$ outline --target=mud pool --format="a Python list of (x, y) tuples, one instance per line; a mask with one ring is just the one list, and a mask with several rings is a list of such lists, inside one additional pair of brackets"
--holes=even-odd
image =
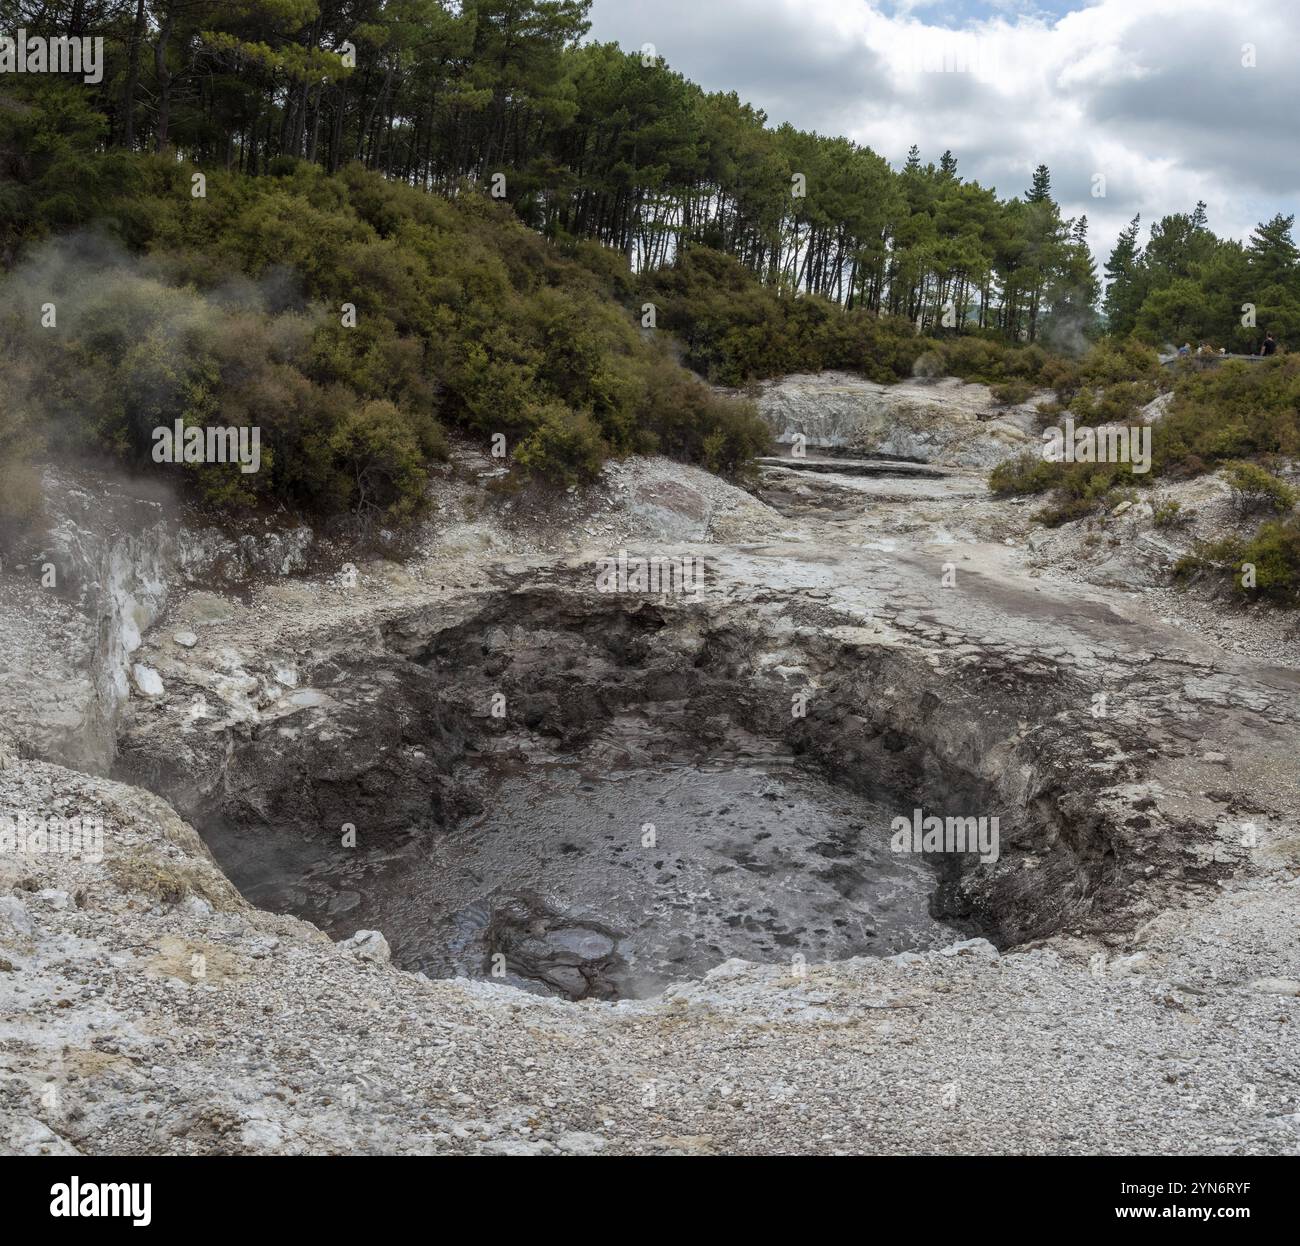
[[(226, 863), (246, 896), (260, 906), (303, 916), (339, 938), (365, 927), (384, 932), (398, 964), (434, 977), (484, 977), (575, 999), (644, 997), (677, 980), (696, 977), (729, 958), (796, 965), (943, 946), (959, 935), (929, 915), (937, 875), (925, 862), (890, 853), (889, 825), (899, 809), (840, 788), (754, 739), (722, 756), (685, 758), (672, 752), (641, 720), (616, 721), (580, 751), (562, 756), (539, 751), (534, 737), (506, 737), (467, 763), (461, 777), (481, 807), (448, 831), (414, 828), (405, 841), (375, 852), (279, 842), (273, 858), (247, 856), (247, 841)], [(211, 845), (225, 859), (219, 838)]]

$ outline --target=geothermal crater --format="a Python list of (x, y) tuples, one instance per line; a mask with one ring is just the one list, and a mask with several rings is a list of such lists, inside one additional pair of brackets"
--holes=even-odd
[[(891, 701), (877, 699), (893, 671), (867, 669), (859, 655), (808, 635), (772, 636), (704, 608), (567, 593), (559, 588), (488, 594), (462, 621), (434, 620), (428, 611), (396, 621), (372, 648), (330, 656), (302, 673), (304, 685), (285, 695), (288, 713), (253, 725), (182, 726), (184, 776), (158, 761), (159, 724), (127, 744), (120, 765), (185, 807), (230, 879), (258, 906), (306, 918), (340, 939), (361, 928), (382, 931), (398, 964), (434, 977), (484, 977), (572, 999), (645, 997), (733, 958), (799, 965), (941, 947), (974, 932), (1000, 936), (959, 887), (974, 859), (891, 852), (891, 821), (914, 811), (999, 816), (1005, 833), (1018, 822), (994, 788), (940, 757), (927, 740), (888, 721)], [(896, 706), (922, 718), (937, 700), (895, 685)]]

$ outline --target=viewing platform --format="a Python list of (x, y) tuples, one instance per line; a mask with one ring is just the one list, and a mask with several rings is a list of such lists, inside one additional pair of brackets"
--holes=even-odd
[(1203, 364), (1217, 364), (1230, 360), (1241, 360), (1249, 362), (1262, 362), (1264, 359), (1277, 356), (1266, 356), (1255, 354), (1198, 354), (1194, 352), (1185, 356), (1176, 354), (1159, 356), (1160, 363), (1165, 366), (1171, 366), (1182, 360)]

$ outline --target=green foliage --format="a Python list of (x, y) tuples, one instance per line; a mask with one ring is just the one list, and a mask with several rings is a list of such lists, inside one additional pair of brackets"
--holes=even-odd
[[(481, 439), (504, 432), (522, 472), (585, 479), (603, 456), (657, 447), (737, 473), (766, 436), (752, 409), (715, 398), (689, 380), (635, 325), (650, 301), (696, 371), (721, 384), (825, 368), (849, 369), (880, 381), (945, 373), (990, 384), (1005, 402), (1045, 389), (1080, 423), (1126, 421), (1170, 383), (1176, 396), (1156, 439), (1156, 472), (1195, 472), (1233, 458), (1300, 452), (1296, 374), (1286, 361), (1164, 375), (1149, 348), (1179, 337), (1253, 351), (1265, 331), (1300, 340), (1300, 262), (1286, 215), (1261, 223), (1246, 245), (1214, 236), (1203, 204), (1153, 223), (1144, 247), (1136, 217), (1106, 264), (1108, 337), (1097, 344), (1099, 284), (1087, 242), (1087, 218), (1063, 219), (1043, 164), (1021, 196), (1008, 199), (962, 177), (952, 152), (928, 164), (915, 146), (901, 170), (851, 140), (777, 126), (734, 94), (709, 94), (660, 61), (588, 41), (586, 0), (365, 0), (339, 9), (304, 0), (91, 6), (56, 0), (23, 16), (31, 33), (57, 33), (91, 19), (108, 53), (101, 84), (10, 74), (0, 86), (0, 262), (9, 269), (47, 235), (92, 227), (121, 241), (129, 255), (116, 323), (111, 272), (82, 293), (66, 286), (64, 329), (32, 342), (30, 319), (0, 367), (17, 387), (25, 427), (50, 427), (52, 439), (143, 462), (149, 429), (172, 419), (267, 426), (265, 479), (194, 471), (200, 492), (226, 506), (282, 500), (309, 507), (409, 514), (447, 425)], [(1081, 506), (1103, 473), (1085, 464), (1021, 475)], [(356, 328), (340, 327), (343, 303), (356, 305)], [(1243, 303), (1254, 306), (1259, 328), (1241, 324)], [(355, 67), (338, 55), (345, 40), (356, 47)], [(206, 196), (191, 194), (196, 172), (206, 176)]]
[(1024, 381), (1016, 380), (992, 386), (992, 395), (995, 401), (1001, 405), (1008, 406), (1018, 405), (1028, 401), (1033, 392), (1032, 387)]
[(949, 375), (993, 385), (1013, 385), (1022, 402), (1037, 388), (1073, 393), (1077, 385), (1077, 364), (1036, 344), (1008, 345), (995, 332), (928, 338), (918, 336), (911, 322), (899, 316), (880, 316), (862, 307), (846, 311), (818, 295), (790, 296), (762, 283), (735, 258), (705, 247), (691, 247), (676, 266), (646, 275), (639, 298), (654, 303), (661, 323), (685, 343), (687, 364), (718, 384), (739, 385), (751, 380), (829, 369), (853, 371), (885, 384), (907, 377)]
[(515, 451), (515, 459), (527, 472), (551, 477), (567, 483), (588, 482), (597, 475), (604, 456), (605, 447), (593, 421), (583, 413), (573, 411), (559, 403), (551, 403), (534, 410), (527, 435)]
[(883, 382), (909, 375), (918, 347), (910, 324), (860, 311), (846, 313), (815, 294), (793, 297), (761, 283), (736, 259), (708, 248), (692, 247), (683, 255), (678, 266), (650, 273), (643, 285), (643, 298), (658, 308), (660, 327), (671, 331), (685, 344), (687, 364), (716, 383), (735, 386), (749, 380), (834, 368), (851, 369)]
[(1022, 496), (1041, 493), (1058, 485), (1062, 475), (1061, 465), (1047, 460), (1040, 455), (1026, 453), (1007, 460), (993, 468), (989, 477), (989, 487), (996, 496)]
[[(6, 144), (0, 115), (0, 151), (31, 153), (19, 179), (56, 172), (24, 206), (23, 237), (62, 217), (45, 190), (68, 197), (69, 211), (99, 215), (98, 192), (82, 157), (104, 149), (174, 155), (209, 174), (224, 170), (283, 179), (304, 162), (335, 173), (356, 160), (387, 178), (454, 196), (467, 187), (495, 188), (522, 221), (566, 246), (600, 243), (648, 274), (674, 265), (681, 251), (700, 246), (728, 253), (764, 285), (785, 295), (814, 295), (850, 312), (902, 317), (923, 331), (947, 336), (989, 330), (1012, 342), (1042, 338), (1055, 349), (1077, 354), (1095, 326), (1099, 285), (1086, 241), (1087, 219), (1064, 221), (1052, 196), (1050, 172), (1040, 165), (1024, 198), (1005, 200), (960, 176), (954, 154), (923, 164), (918, 151), (897, 173), (878, 154), (845, 138), (769, 125), (763, 112), (732, 94), (708, 94), (661, 60), (587, 41), (589, 0), (365, 0), (330, 8), (305, 0), (146, 2), (85, 8), (76, 0), (54, 0), (23, 15), (32, 33), (60, 33), (89, 19), (105, 40), (106, 72), (100, 85), (38, 84), (22, 87), (43, 116)], [(739, 339), (725, 348), (752, 376), (768, 365), (764, 352)], [(331, 264), (328, 230), (316, 254), (291, 253), (285, 262)], [(875, 336), (856, 322), (845, 330), (842, 350)], [(794, 323), (788, 350), (817, 353)], [(268, 217), (268, 243), (280, 240), (284, 221)], [(382, 238), (390, 235), (382, 215), (365, 214)], [(339, 55), (345, 41), (355, 49), (355, 67)]]
[[(1208, 545), (1180, 560), (1175, 569), (1181, 579), (1198, 572), (1209, 571), (1230, 582), (1237, 594), (1247, 599), (1264, 599), (1280, 606), (1293, 608), (1300, 605), (1300, 517), (1292, 517), (1265, 521), (1250, 538), (1231, 537)], [(1253, 570), (1253, 587), (1243, 570), (1248, 567)]]
[[(735, 473), (766, 439), (765, 427), (750, 406), (715, 396), (638, 333), (627, 311), (610, 296), (611, 274), (589, 247), (579, 265), (519, 222), (509, 210), (469, 191), (450, 203), (351, 165), (333, 177), (307, 162), (285, 162), (276, 177), (212, 173), (206, 200), (191, 197), (186, 170), (170, 161), (137, 157), (131, 189), (110, 205), (128, 251), (108, 237), (84, 234), (36, 249), (5, 284), (12, 313), (0, 379), (9, 381), (24, 422), (50, 428), (54, 448), (107, 452), (134, 466), (150, 465), (154, 428), (187, 424), (260, 427), (262, 471), (246, 475), (230, 464), (171, 467), (212, 504), (227, 508), (279, 501), (313, 512), (347, 511), (365, 521), (400, 520), (417, 510), (430, 464), (445, 455), (444, 422), (483, 440), (504, 433), (519, 471), (565, 482), (592, 478), (606, 456), (655, 448)], [(57, 328), (41, 329), (35, 309), (49, 299), (58, 305)], [(343, 325), (346, 304), (355, 306), (355, 328)]]
[(1263, 468), (1253, 463), (1237, 461), (1226, 465), (1223, 475), (1230, 487), (1234, 506), (1238, 514), (1245, 515), (1263, 512), (1283, 513), (1292, 510), (1300, 500), (1300, 493)]
[(1284, 345), (1300, 343), (1300, 259), (1291, 235), (1294, 218), (1280, 215), (1258, 225), (1247, 245), (1214, 236), (1203, 202), (1192, 213), (1168, 215), (1152, 225), (1146, 249), (1139, 245), (1140, 218), (1135, 218), (1120, 236), (1105, 268), (1109, 283), (1104, 304), (1110, 333), (1120, 338), (1135, 333), (1151, 345), (1175, 346), (1205, 342), (1239, 354), (1258, 354), (1266, 330)]
[(653, 448), (672, 455), (700, 463), (713, 471), (736, 476), (747, 474), (753, 457), (770, 449), (771, 433), (751, 403), (734, 401), (722, 397), (661, 357), (649, 375), (644, 416), (645, 427), (655, 430)]
[(1183, 528), (1189, 525), (1194, 517), (1194, 513), (1183, 508), (1180, 502), (1174, 499), (1160, 499), (1153, 504), (1153, 525), (1158, 528), (1169, 530)]
[(1034, 517), (1047, 526), (1055, 526), (1099, 513), (1115, 504), (1117, 490), (1129, 490), (1144, 479), (1132, 473), (1131, 464), (1078, 463), (1072, 464), (1053, 464), (1059, 472), (1051, 498)]
[(1229, 460), (1259, 456), (1300, 454), (1300, 358), (1277, 357), (1253, 363), (1230, 360), (1207, 370), (1190, 369), (1176, 378), (1173, 398), (1153, 442), (1154, 473), (1194, 474)]
[[(1172, 398), (1160, 422), (1152, 430), (1152, 471), (1145, 481), (1161, 475), (1186, 477), (1209, 471), (1232, 459), (1300, 455), (1300, 359), (1285, 356), (1253, 363), (1229, 360), (1207, 368), (1190, 367), (1168, 375), (1150, 349), (1132, 340), (1117, 342), (1107, 339), (1099, 343), (1076, 367), (1079, 388), (1068, 407), (1077, 424), (1134, 423), (1141, 408), (1153, 399), (1161, 386), (1172, 386)], [(1005, 465), (996, 470), (990, 482), (1023, 481), (1014, 492), (1045, 492), (1076, 476), (1090, 480), (1098, 468), (1094, 465), (1061, 463), (1052, 472), (1041, 470), (1027, 473)], [(1284, 490), (1288, 488), (1267, 472), (1247, 462), (1242, 469), (1256, 482), (1274, 482)]]
[(1082, 385), (1105, 386), (1123, 383), (1148, 383), (1154, 391), (1164, 379), (1157, 353), (1148, 346), (1132, 339), (1105, 338), (1098, 342), (1079, 365), (1079, 380)]
[(996, 496), (1023, 496), (1048, 493), (1052, 496), (1034, 518), (1048, 526), (1055, 526), (1098, 513), (1112, 504), (1114, 492), (1119, 489), (1129, 489), (1144, 479), (1133, 474), (1131, 464), (1083, 463), (1052, 462), (1034, 454), (1026, 453), (998, 465), (989, 475), (989, 487)]
[(1300, 605), (1300, 520), (1293, 518), (1265, 522), (1239, 552), (1235, 565), (1252, 564), (1255, 568), (1255, 592), (1280, 604), (1291, 606)]
[[(8, 531), (18, 531), (38, 517), (40, 510), (40, 476), (34, 460), (44, 448), (44, 441), (29, 410), (13, 400), (11, 393), (0, 404), (0, 538)], [(5, 356), (9, 356), (10, 337), (0, 324), (0, 343), (6, 347)], [(19, 385), (34, 383), (30, 376), (13, 377)], [(6, 387), (5, 369), (0, 364), (0, 387)]]

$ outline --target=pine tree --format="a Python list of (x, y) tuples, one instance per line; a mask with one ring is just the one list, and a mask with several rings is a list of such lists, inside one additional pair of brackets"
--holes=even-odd
[(1248, 256), (1252, 280), (1262, 286), (1287, 283), (1296, 276), (1298, 252), (1291, 235), (1294, 217), (1278, 214), (1266, 223), (1259, 224), (1252, 235), (1248, 248)]
[(950, 150), (945, 150), (941, 158), (939, 168), (941, 175), (948, 178), (955, 178), (957, 171), (957, 160)]
[(1026, 192), (1026, 200), (1031, 203), (1038, 203), (1050, 200), (1051, 196), (1051, 186), (1050, 171), (1046, 165), (1040, 164), (1034, 171), (1031, 188)]
[(1110, 332), (1117, 335), (1126, 335), (1134, 326), (1144, 293), (1140, 280), (1143, 255), (1137, 243), (1141, 219), (1139, 213), (1121, 233), (1104, 269), (1107, 282), (1104, 306)]

